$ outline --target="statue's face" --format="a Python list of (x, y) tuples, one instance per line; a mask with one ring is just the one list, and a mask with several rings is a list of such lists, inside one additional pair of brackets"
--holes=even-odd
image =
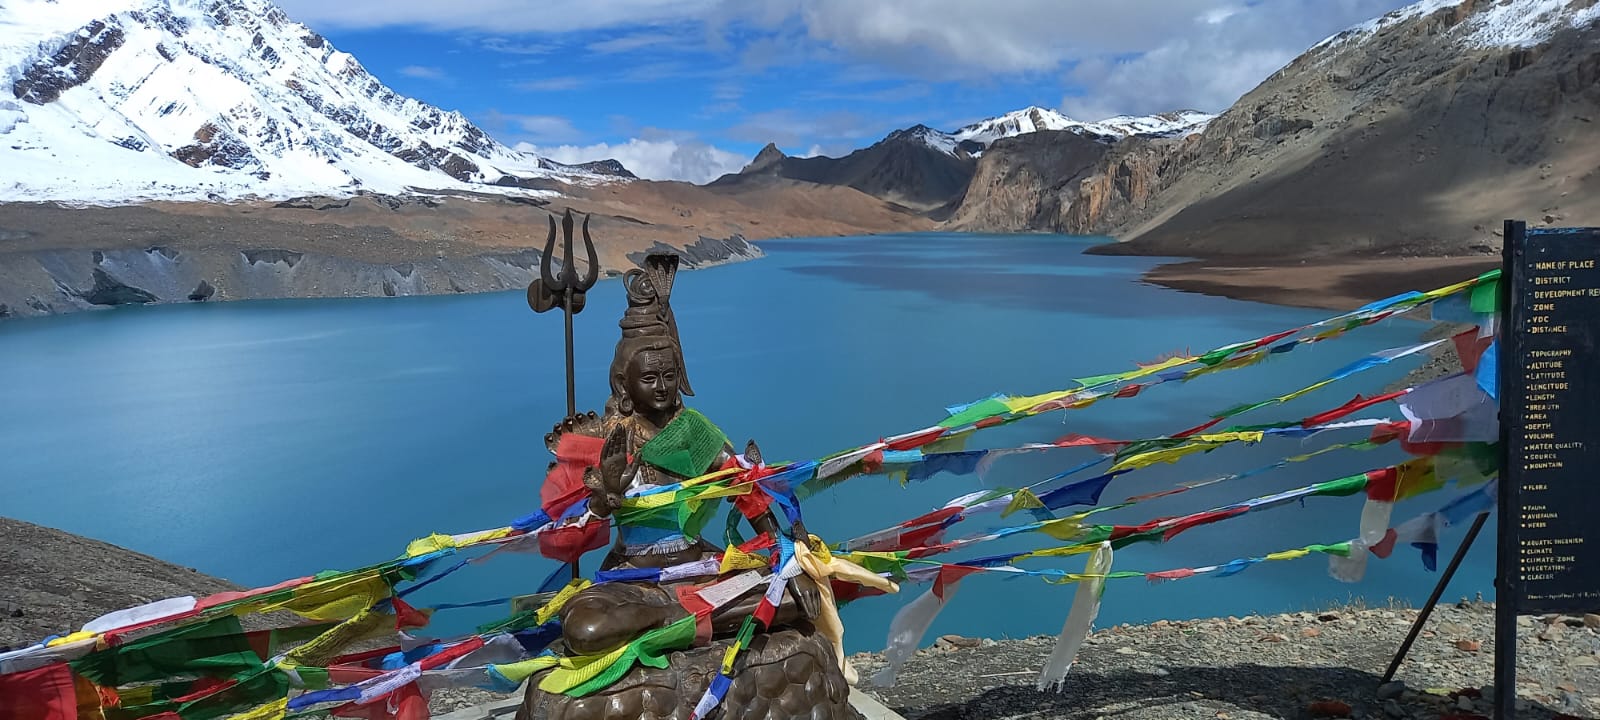
[(673, 353), (665, 350), (646, 350), (635, 355), (629, 363), (624, 385), (636, 409), (658, 414), (669, 412), (677, 408), (679, 401), (680, 369)]

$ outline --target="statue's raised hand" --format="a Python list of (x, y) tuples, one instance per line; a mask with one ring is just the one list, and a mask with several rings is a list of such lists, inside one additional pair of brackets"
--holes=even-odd
[(591, 491), (590, 510), (601, 517), (608, 516), (620, 508), (623, 495), (627, 487), (628, 459), (626, 429), (619, 426), (607, 436), (601, 450), (599, 466), (585, 471), (584, 483)]
[(551, 432), (546, 434), (544, 439), (547, 448), (553, 455), (559, 446), (562, 436), (569, 433), (594, 437), (601, 437), (603, 432), (601, 419), (595, 412), (591, 411), (570, 416), (555, 424)]

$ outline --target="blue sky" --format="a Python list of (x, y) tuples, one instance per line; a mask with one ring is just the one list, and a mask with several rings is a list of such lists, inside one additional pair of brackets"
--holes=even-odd
[(398, 92), (462, 113), (501, 141), (566, 162), (615, 157), (641, 176), (702, 182), (737, 169), (769, 141), (792, 155), (839, 155), (870, 144), (895, 129), (921, 123), (945, 130), (1030, 105), (1052, 108), (1086, 120), (1180, 109), (1221, 110), (1310, 45), (1337, 31), (1406, 4), (1399, 0), (758, 0), (341, 0), (279, 0), (288, 15), (323, 34)]

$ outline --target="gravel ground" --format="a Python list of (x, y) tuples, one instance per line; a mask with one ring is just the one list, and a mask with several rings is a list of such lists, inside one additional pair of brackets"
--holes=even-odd
[[(1030, 718), (1152, 720), (1158, 719), (1351, 718), (1431, 719), (1492, 717), (1493, 604), (1464, 600), (1437, 609), (1391, 685), (1379, 687), (1383, 672), (1418, 612), (1411, 609), (1344, 609), (1325, 612), (1119, 626), (1093, 632), (1060, 693), (1035, 690), (1035, 678), (1055, 639), (1046, 636), (997, 642), (946, 636), (905, 665), (894, 688), (864, 688), (909, 719)], [(1518, 676), (1519, 718), (1600, 718), (1600, 615), (1519, 618)], [(880, 655), (868, 653), (851, 657), (864, 678), (885, 665)]]

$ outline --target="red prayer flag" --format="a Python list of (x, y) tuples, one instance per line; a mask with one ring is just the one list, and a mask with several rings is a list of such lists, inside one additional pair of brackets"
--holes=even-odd
[(931, 591), (941, 600), (945, 600), (946, 588), (953, 585), (966, 576), (981, 571), (982, 568), (947, 564), (941, 566)]
[(941, 525), (931, 525), (901, 533), (896, 541), (887, 549), (897, 550), (920, 547), (926, 545), (931, 541), (937, 541), (938, 536), (942, 534), (945, 528)]
[(946, 507), (917, 517), (899, 524), (898, 527), (909, 528), (935, 523), (941, 523), (945, 520), (961, 513), (965, 509), (961, 507)]
[(217, 593), (204, 597), (197, 601), (195, 610), (204, 610), (221, 604), (253, 597), (291, 588), (303, 584), (308, 583), (314, 578), (307, 576), (282, 582), (271, 586), (243, 591)]
[(764, 596), (753, 613), (754, 617), (766, 627), (770, 628), (776, 609)]
[(1478, 328), (1473, 328), (1453, 336), (1452, 341), (1465, 373), (1475, 373), (1482, 356), (1488, 347), (1494, 340), (1493, 336), (1478, 338)]
[(1288, 337), (1297, 333), (1298, 329), (1279, 332), (1259, 339), (1253, 342), (1250, 349), (1256, 349)]
[(604, 438), (592, 437), (569, 432), (562, 435), (555, 454), (559, 461), (575, 463), (583, 467), (593, 467), (599, 464)]
[(710, 584), (689, 584), (677, 586), (675, 592), (680, 605), (688, 612), (696, 618), (696, 638), (694, 642), (696, 646), (702, 646), (709, 643), (713, 634), (713, 627), (711, 621), (711, 614), (714, 609), (705, 599), (698, 594), (699, 590)]
[(1200, 425), (1173, 435), (1172, 438), (1185, 438), (1191, 435), (1200, 433), (1222, 422), (1225, 418), (1218, 417), (1210, 420)]
[(1371, 398), (1364, 398), (1358, 394), (1350, 401), (1334, 409), (1308, 417), (1301, 422), (1302, 427), (1311, 427), (1327, 423), (1349, 415), (1364, 408), (1386, 402), (1407, 394), (1408, 390), (1402, 390), (1381, 395)]
[(1379, 470), (1368, 471), (1366, 474), (1368, 481), (1366, 488), (1368, 500), (1394, 502), (1398, 487), (1398, 473), (1396, 468), (1390, 467)]
[(747, 553), (753, 553), (774, 547), (777, 543), (771, 534), (764, 532), (738, 546), (738, 549)]
[(584, 525), (569, 524), (548, 530), (539, 535), (539, 548), (542, 556), (566, 563), (572, 563), (588, 551), (604, 547), (610, 539), (610, 518), (601, 519), (591, 519)]
[(885, 455), (882, 449), (874, 451), (863, 457), (861, 461), (864, 472), (870, 474), (874, 474), (881, 471), (885, 459)]
[(540, 490), (541, 506), (550, 517), (559, 517), (564, 511), (588, 496), (589, 490), (583, 483), (584, 468), (574, 462), (558, 462), (550, 470)]
[(1168, 541), (1182, 532), (1199, 526), (1216, 522), (1248, 512), (1249, 508), (1245, 507), (1199, 513), (1184, 518), (1164, 530), (1163, 541)]
[(936, 544), (911, 548), (907, 548), (907, 559), (917, 559), (931, 556), (947, 552), (957, 547), (957, 543), (938, 543)]
[(1101, 452), (1112, 452), (1129, 444), (1127, 442), (1089, 436), (1076, 433), (1070, 433), (1057, 439), (1053, 444), (1059, 447), (1099, 447)]
[(1165, 581), (1188, 578), (1195, 576), (1195, 570), (1188, 568), (1170, 570), (1146, 573), (1146, 579), (1152, 583), (1157, 583)]
[(0, 720), (78, 720), (78, 703), (72, 672), (66, 663), (59, 663), (28, 671), (0, 675)]
[(428, 625), (431, 619), (430, 612), (420, 611), (406, 603), (398, 597), (390, 598), (395, 612), (397, 629), (402, 630), (410, 628), (420, 628)]
[(982, 429), (999, 425), (1004, 422), (1004, 418), (1000, 416), (992, 416), (979, 420), (973, 424), (976, 429)]
[(942, 428), (933, 428), (891, 441), (886, 442), (888, 450), (904, 451), (914, 449), (930, 443), (945, 434), (948, 430)]
[(1113, 394), (1113, 398), (1130, 398), (1138, 395), (1143, 388), (1141, 384), (1132, 384), (1123, 387)]
[(1380, 542), (1368, 548), (1373, 554), (1382, 559), (1387, 559), (1393, 550), (1398, 538), (1397, 531), (1392, 528), (1388, 528), (1384, 537)]

